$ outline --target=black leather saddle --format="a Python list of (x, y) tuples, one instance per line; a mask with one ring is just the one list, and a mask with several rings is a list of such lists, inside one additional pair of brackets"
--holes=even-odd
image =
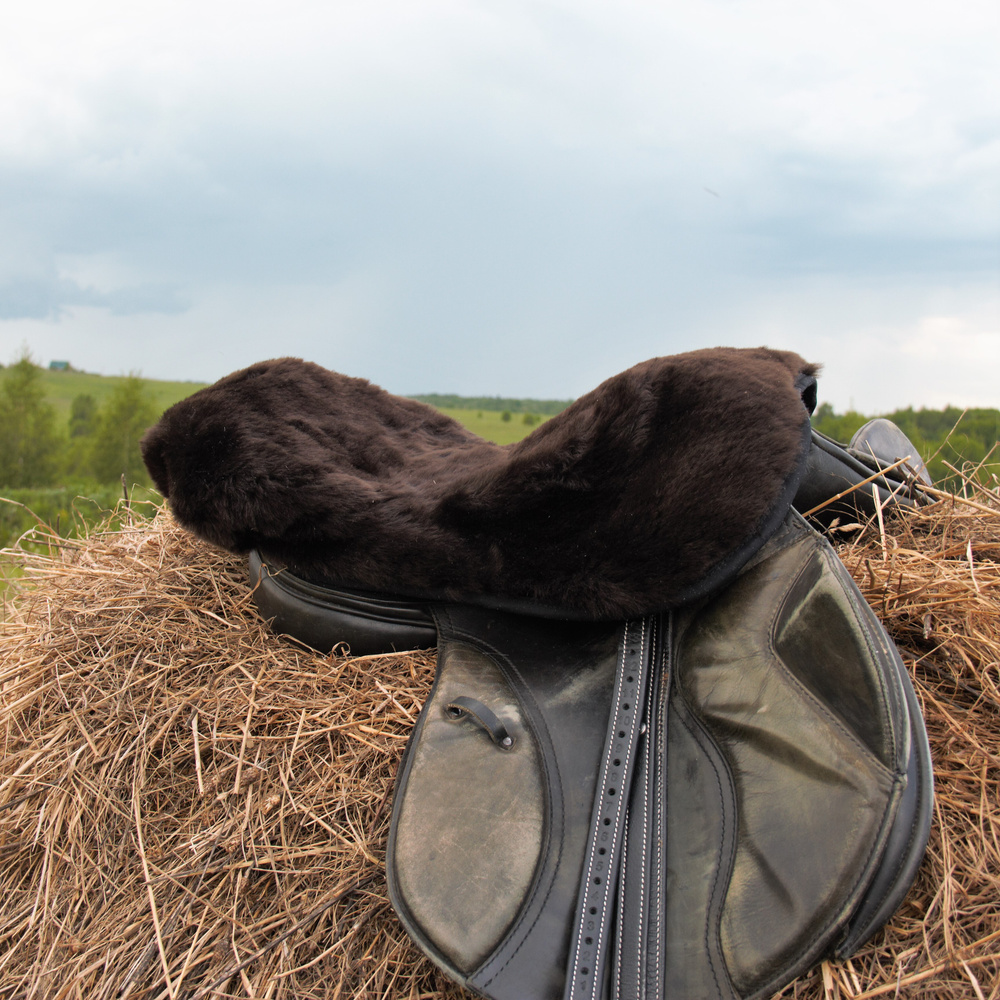
[(239, 372), (168, 411), (144, 442), (145, 461), (181, 521), (205, 537), (248, 555), (256, 600), (275, 628), (323, 650), (345, 641), (355, 653), (438, 645), (438, 673), (399, 770), (387, 858), (390, 895), (402, 922), (428, 956), (463, 985), (495, 1000), (609, 997), (759, 998), (769, 995), (826, 954), (848, 955), (889, 917), (909, 887), (927, 842), (932, 802), (930, 757), (919, 708), (899, 655), (828, 544), (791, 506), (832, 500), (854, 518), (883, 503), (920, 503), (915, 477), (877, 442), (841, 448), (810, 431), (815, 368), (785, 352), (720, 350), (653, 360), (617, 376), (507, 450), (475, 441), (439, 415), (363, 383), (287, 359)]
[(795, 509), (826, 526), (836, 520), (846, 523), (875, 516), (876, 501), (880, 507), (917, 506), (927, 500), (920, 487), (933, 485), (929, 472), (915, 446), (897, 426), (886, 418), (875, 418), (863, 424), (846, 447), (814, 430), (806, 469), (794, 501)]
[(910, 886), (926, 844), (931, 814), (931, 763), (919, 707), (897, 653), (829, 545), (793, 513), (729, 586), (688, 606), (618, 625), (556, 622), (455, 605), (434, 608), (440, 643), (437, 677), (399, 771), (387, 860), (391, 899), (410, 935), (439, 966), (464, 986), (496, 1000), (609, 997), (764, 998), (827, 955), (848, 956), (889, 918)]

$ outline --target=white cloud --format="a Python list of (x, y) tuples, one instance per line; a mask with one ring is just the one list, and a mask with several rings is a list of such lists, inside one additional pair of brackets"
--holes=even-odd
[[(33, 337), (92, 368), (124, 359), (151, 374), (212, 378), (266, 353), (299, 353), (397, 389), (571, 395), (641, 357), (719, 342), (769, 342), (828, 357), (827, 382), (836, 402), (876, 408), (880, 397), (863, 358), (905, 369), (908, 390), (988, 396), (992, 387), (960, 359), (996, 359), (990, 288), (1000, 216), (997, 42), (1000, 16), (995, 3), (732, 0), (603, 3), (436, 0), (421, 3), (180, 1), (154, 6), (111, 0), (79, 4), (43, 0), (7, 12), (0, 47), (0, 133), (0, 288), (0, 345)], [(947, 336), (932, 317), (950, 317)]]
[(1000, 371), (1000, 281), (924, 282), (903, 278), (876, 281), (809, 278), (790, 283), (767, 283), (764, 287), (737, 300), (733, 314), (742, 347), (757, 343), (791, 349), (824, 366), (819, 382), (819, 401), (831, 403), (839, 413), (851, 408), (867, 414), (883, 413), (909, 406), (941, 407), (945, 405), (999, 407), (996, 373)]

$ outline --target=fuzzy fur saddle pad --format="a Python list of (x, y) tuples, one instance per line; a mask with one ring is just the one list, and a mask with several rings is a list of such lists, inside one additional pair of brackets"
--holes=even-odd
[(150, 473), (182, 524), (208, 541), (240, 554), (253, 549), (307, 580), (391, 594), (528, 607), (571, 618), (619, 619), (665, 609), (714, 589), (742, 566), (774, 529), (791, 503), (808, 454), (816, 368), (789, 351), (719, 348), (649, 360), (609, 379), (515, 444), (503, 447), (487, 442), (429, 406), (388, 393), (369, 383), (293, 358), (266, 361), (232, 374), (170, 408), (143, 439), (143, 454)]

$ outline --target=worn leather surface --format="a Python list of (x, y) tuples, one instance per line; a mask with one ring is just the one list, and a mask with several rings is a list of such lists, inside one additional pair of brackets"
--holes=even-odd
[[(763, 995), (830, 946), (830, 936), (857, 904), (877, 867), (904, 784), (909, 745), (903, 692), (868, 632), (877, 625), (869, 610), (854, 605), (835, 572), (836, 557), (819, 537), (793, 521), (752, 568), (721, 596), (678, 623), (675, 695), (720, 753), (728, 773), (718, 775), (720, 785), (731, 784), (718, 795), (720, 811), (735, 802), (736, 839), (731, 857), (719, 850), (720, 875), (728, 881), (719, 921), (685, 904), (686, 875), (680, 873), (668, 887), (667, 904), (697, 923), (703, 935), (718, 936), (730, 982), (739, 997)], [(671, 805), (667, 785), (668, 839), (685, 843), (685, 814)], [(684, 993), (683, 977), (668, 967), (668, 985)], [(727, 839), (720, 828), (717, 845)]]
[[(883, 420), (868, 422), (847, 447), (814, 430), (804, 473), (793, 502), (794, 508), (805, 515), (822, 505), (811, 517), (826, 526), (838, 518), (842, 525), (875, 516), (875, 497), (881, 507), (916, 506), (923, 501), (919, 489), (921, 484), (932, 485), (916, 448), (893, 423)], [(909, 455), (914, 456), (911, 468), (902, 466), (880, 475), (880, 470)], [(846, 494), (833, 501), (841, 492)], [(864, 482), (874, 476), (871, 482)]]
[(346, 646), (354, 656), (434, 647), (437, 641), (436, 627), (426, 603), (386, 594), (374, 594), (318, 585), (297, 576), (279, 565), (269, 564), (255, 550), (249, 554), (249, 576), (255, 602), (262, 617), (269, 620), (275, 633), (290, 635), (325, 654), (340, 644)]
[[(440, 638), (438, 680), (423, 710), (399, 774), (387, 855), (387, 874), (392, 903), (411, 935), (438, 965), (469, 988), (501, 1000), (537, 1000), (560, 995), (614, 679), (620, 661), (622, 625), (564, 623), (514, 617), (471, 608), (436, 608)], [(517, 742), (512, 752), (501, 751), (473, 724), (440, 723), (442, 707), (455, 694), (474, 696), (515, 727)], [(544, 794), (539, 796), (533, 769), (517, 764), (518, 755), (536, 755), (546, 777)], [(449, 750), (423, 747), (436, 738), (443, 724)], [(542, 804), (540, 817), (522, 802), (526, 798)], [(488, 955), (483, 954), (489, 927), (496, 933)], [(515, 878), (507, 870), (509, 857), (517, 857)], [(530, 818), (522, 826), (518, 818), (526, 808)], [(527, 858), (535, 862), (526, 884)], [(478, 684), (480, 670), (489, 678), (485, 686)], [(518, 768), (522, 781), (509, 777)]]
[[(762, 1000), (825, 955), (868, 937), (899, 903), (922, 855), (930, 812), (930, 764), (914, 698), (895, 650), (826, 542), (793, 513), (729, 588), (690, 607), (648, 619), (653, 666), (631, 788), (620, 872), (617, 926), (608, 938), (609, 960), (604, 997), (694, 997), (706, 1000)], [(496, 856), (516, 833), (513, 824), (494, 842), (489, 824), (537, 793), (537, 773), (509, 781), (499, 776), (506, 765), (484, 731), (469, 730), (492, 769), (471, 792), (456, 778), (448, 754), (419, 748), (434, 731), (419, 727), (400, 780), (389, 855), (390, 888), (398, 913), (425, 951), (465, 986), (499, 1000), (580, 996), (568, 948), (584, 845), (582, 832), (593, 796), (619, 634), (612, 631), (456, 609), (440, 613), (445, 676), (456, 659), (483, 664), (516, 694), (516, 705), (478, 685), (479, 667), (461, 676), (476, 699), (485, 691), (533, 733), (544, 782), (545, 815), (523, 823), (527, 849), (516, 867), (517, 877), (495, 878)], [(494, 907), (493, 934), (467, 931), (486, 927), (480, 918), (451, 916), (451, 884), (458, 890), (471, 864), (478, 871), (470, 887), (477, 904)], [(419, 823), (432, 843), (449, 843), (441, 869), (414, 876), (408, 866), (423, 864), (433, 846), (404, 828)], [(423, 778), (452, 790), (427, 796), (413, 783), (414, 761), (433, 761)], [(432, 716), (441, 697), (436, 689), (424, 711)], [(576, 683), (559, 673), (586, 670)], [(537, 850), (534, 872), (528, 880), (529, 857)], [(457, 852), (450, 844), (456, 836), (467, 841)]]
[[(412, 918), (438, 943), (444, 958), (467, 975), (489, 955), (524, 903), (549, 832), (545, 809), (547, 796), (538, 742), (515, 693), (499, 666), (475, 647), (454, 642), (443, 655), (431, 700), (434, 707), (421, 718), (421, 733), (407, 761), (407, 781), (398, 812), (394, 846), (399, 893), (406, 898)], [(452, 719), (445, 706), (472, 690), (502, 721), (515, 744), (504, 753), (472, 719)]]

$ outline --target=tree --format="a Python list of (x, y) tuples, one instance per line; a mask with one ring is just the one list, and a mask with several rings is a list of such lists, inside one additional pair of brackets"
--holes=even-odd
[(15, 488), (52, 485), (56, 476), (60, 440), (55, 428), (55, 411), (45, 400), (45, 394), (40, 382), (40, 370), (25, 352), (20, 359), (6, 370), (0, 394), (0, 485)]
[(72, 400), (69, 421), (69, 438), (87, 437), (93, 434), (97, 426), (97, 415), (98, 407), (93, 397), (88, 394), (79, 394)]
[(103, 483), (115, 482), (124, 475), (127, 486), (137, 483), (148, 485), (149, 481), (140, 453), (139, 442), (144, 432), (158, 418), (156, 408), (141, 379), (131, 374), (116, 388), (99, 411), (92, 452), (92, 469), (96, 479)]

